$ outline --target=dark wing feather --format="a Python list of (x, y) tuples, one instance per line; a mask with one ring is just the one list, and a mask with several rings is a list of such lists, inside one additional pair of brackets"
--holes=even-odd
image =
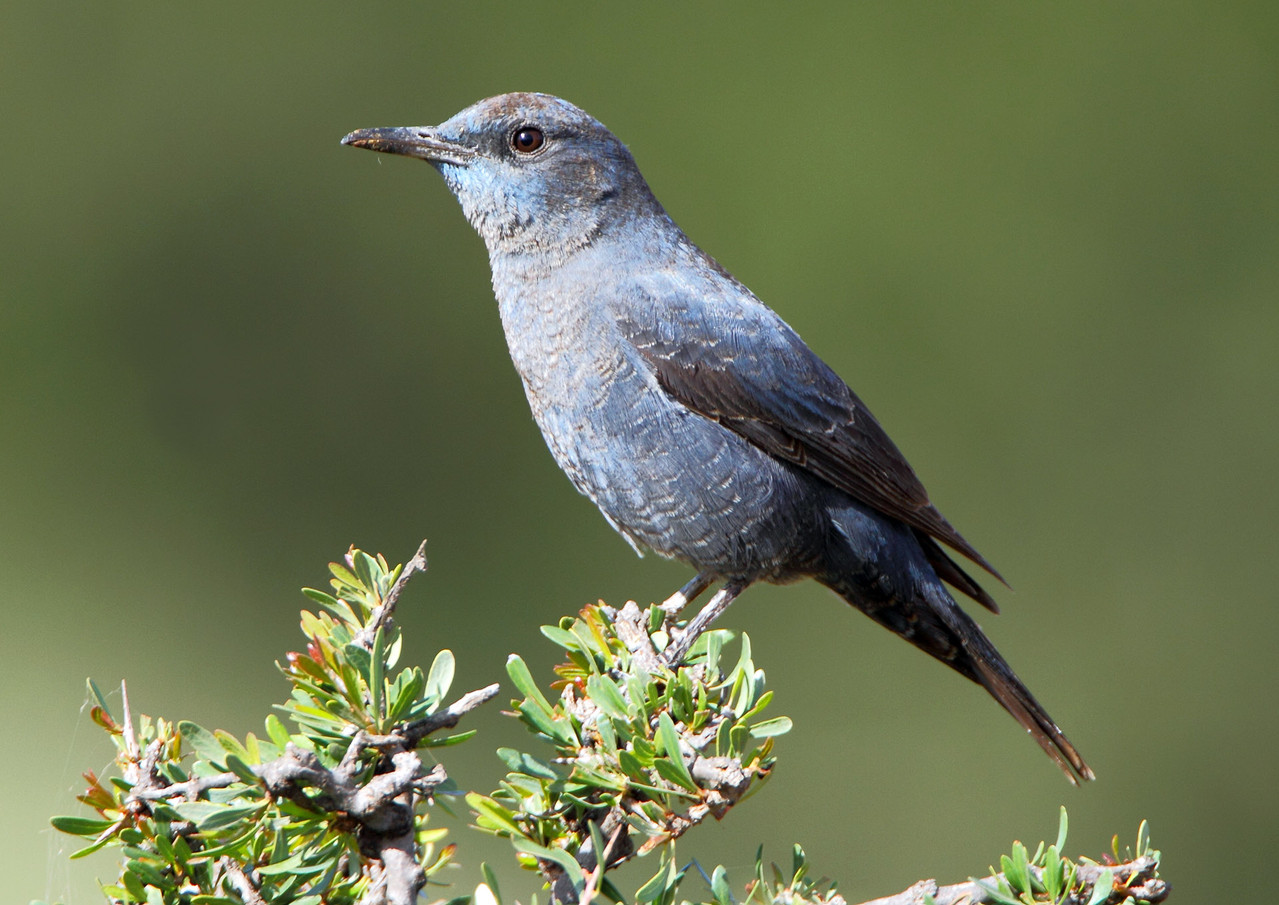
[[(1002, 581), (1002, 577), (938, 512), (909, 464), (859, 398), (776, 314), (752, 297), (743, 301), (744, 288), (733, 282), (732, 300), (721, 306), (710, 300), (672, 298), (669, 287), (646, 287), (649, 300), (661, 297), (661, 304), (636, 306), (618, 319), (623, 333), (653, 370), (662, 389), (692, 411), (717, 421), (775, 457), (794, 463), (860, 501), (915, 528), (919, 533), (948, 545)], [(993, 610), (993, 600), (935, 544), (924, 543), (925, 553), (944, 580)]]
[(938, 576), (944, 581), (997, 615), (1000, 611), (996, 602), (967, 572), (954, 562), (934, 539), (915, 528), (915, 535), (921, 546), (928, 561)]

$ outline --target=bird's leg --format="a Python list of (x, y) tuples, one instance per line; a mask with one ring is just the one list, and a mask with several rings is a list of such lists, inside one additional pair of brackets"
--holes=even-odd
[(714, 582), (714, 576), (705, 572), (700, 572), (678, 591), (663, 602), (659, 607), (666, 613), (672, 615), (678, 612), (707, 589)]
[(717, 591), (691, 622), (681, 631), (675, 634), (672, 641), (663, 653), (667, 665), (673, 668), (681, 662), (698, 638), (709, 626), (711, 622), (727, 609), (732, 602), (748, 585), (748, 581), (730, 581)]

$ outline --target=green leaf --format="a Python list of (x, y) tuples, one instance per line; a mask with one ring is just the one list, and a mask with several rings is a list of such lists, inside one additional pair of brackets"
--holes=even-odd
[(589, 831), (592, 849), (597, 860), (597, 863), (604, 860), (607, 846), (597, 820), (587, 820), (587, 827)]
[(1062, 883), (1064, 875), (1064, 866), (1056, 846), (1050, 846), (1047, 851), (1044, 867), (1041, 874), (1045, 890), (1052, 900), (1056, 902), (1061, 898), (1063, 890)]
[(734, 668), (734, 672), (740, 672), (744, 675), (750, 676), (754, 670), (752, 659), (752, 648), (750, 638), (745, 632), (741, 634), (740, 653), (738, 661)]
[(779, 736), (787, 733), (791, 730), (793, 725), (791, 719), (787, 717), (778, 717), (755, 724), (749, 728), (749, 732), (752, 737), (759, 739)]
[(448, 648), (438, 652), (431, 665), (427, 679), (424, 696), (427, 701), (440, 702), (447, 694), (453, 680), (455, 671), (455, 659), (453, 654)]
[(442, 737), (436, 736), (429, 736), (423, 739), (418, 745), (418, 749), (446, 747), (460, 744), (475, 736), (479, 730), (472, 729), (456, 734)]
[(226, 765), (229, 771), (235, 773), (241, 780), (252, 785), (258, 785), (260, 781), (251, 768), (242, 760), (238, 757), (229, 753), (226, 757)]
[(625, 721), (631, 719), (626, 702), (617, 686), (610, 678), (600, 675), (592, 675), (587, 678), (586, 685), (587, 696), (609, 717)]
[(553, 741), (562, 745), (571, 744), (564, 730), (553, 715), (537, 706), (533, 701), (525, 700), (516, 709), (534, 729)]
[(213, 732), (214, 736), (223, 749), (228, 753), (237, 755), (246, 762), (252, 762), (253, 759), (245, 746), (229, 732), (220, 729)]
[(792, 878), (790, 884), (792, 887), (798, 884), (803, 878), (808, 870), (805, 853), (802, 847), (797, 842), (792, 849)]
[(526, 699), (540, 709), (549, 717), (552, 713), (551, 706), (538, 688), (526, 664), (518, 655), (513, 654), (508, 657), (507, 666), (508, 674), (517, 688)]
[[(601, 879), (599, 889), (601, 894), (614, 903), (618, 903), (618, 905), (624, 905), (626, 900), (624, 895), (606, 874)], [(535, 895), (531, 901), (531, 905), (537, 905)]]
[[(679, 786), (693, 794), (689, 797), (695, 797), (700, 790), (692, 780), (686, 768), (682, 770), (675, 765), (674, 759), (662, 758), (656, 761), (654, 765), (655, 769), (662, 778)], [(680, 762), (682, 767), (682, 759)]]
[(556, 781), (562, 777), (549, 764), (529, 754), (510, 748), (503, 747), (496, 750), (496, 754), (511, 771), (551, 781)]
[(353, 588), (359, 587), (361, 583), (356, 577), (345, 565), (337, 562), (329, 563), (329, 570), (338, 581)]
[[(327, 707), (331, 708), (336, 714), (343, 715), (349, 712), (351, 716), (351, 721), (357, 721), (357, 715), (362, 715), (364, 710), (363, 688), (363, 679), (357, 669), (348, 662), (342, 662), (339, 671), (342, 679), (343, 693), (346, 707), (339, 701), (332, 699), (320, 701)], [(364, 651), (357, 646), (351, 649)]]
[(403, 636), (399, 632), (395, 632), (392, 640), (385, 654), (385, 661), (387, 668), (393, 668), (398, 663), (401, 652)]
[(339, 601), (331, 595), (321, 590), (309, 588), (303, 588), (302, 592), (305, 596), (327, 608), (335, 608), (339, 606)]
[(563, 850), (541, 846), (525, 838), (513, 838), (513, 843), (517, 851), (530, 855), (541, 860), (549, 861), (558, 865), (564, 870), (575, 887), (579, 892), (584, 887), (585, 877), (581, 867), (569, 853)]
[(138, 902), (145, 902), (148, 898), (146, 891), (140, 878), (133, 872), (126, 870), (121, 874), (120, 879), (132, 899)]
[(1027, 852), (1025, 846), (1019, 841), (1013, 843), (1011, 860), (1006, 856), (1000, 857), (1004, 872), (1012, 889), (1019, 893), (1026, 893), (1031, 891)]
[(1108, 900), (1113, 890), (1113, 871), (1109, 868), (1105, 868), (1098, 876), (1092, 894), (1089, 899), (1087, 905), (1100, 905)]
[(727, 870), (721, 865), (714, 869), (711, 879), (711, 889), (716, 905), (734, 905), (731, 888), (727, 876)]
[(349, 643), (343, 646), (341, 650), (347, 661), (358, 673), (359, 677), (363, 679), (365, 683), (371, 683), (371, 667), (372, 657), (368, 649), (359, 644)]
[(426, 715), (427, 708), (418, 706), (418, 697), (425, 686), (425, 679), (420, 669), (415, 667), (402, 670), (391, 684), (388, 697), (387, 719), (392, 722), (410, 720), (416, 715)]
[(323, 862), (309, 865), (303, 853), (299, 853), (291, 858), (284, 860), (278, 864), (268, 864), (263, 867), (254, 868), (265, 877), (287, 874), (290, 878), (297, 877), (315, 877), (317, 873), (323, 873), (331, 866)]
[(1058, 852), (1064, 852), (1068, 829), (1068, 819), (1066, 807), (1062, 806), (1060, 808), (1059, 826), (1057, 838), (1055, 845)]
[(733, 752), (732, 741), (732, 732), (733, 726), (727, 719), (720, 723), (716, 733), (716, 743), (715, 754), (718, 756), (728, 756)]
[(983, 880), (975, 878), (970, 878), (983, 892), (987, 901), (996, 905), (1024, 905), (1024, 903), (1004, 892), (995, 886)]
[(76, 860), (87, 856), (100, 850), (112, 842), (114, 837), (109, 834), (98, 837), (94, 842), (87, 846), (74, 852), (69, 856), (69, 860)]
[(104, 696), (94, 680), (91, 677), (86, 679), (88, 689), (95, 701), (97, 706), (114, 722), (114, 718), (111, 713)]
[(226, 752), (215, 735), (194, 722), (183, 720), (178, 723), (178, 730), (183, 742), (192, 751), (200, 757), (214, 763), (221, 763)]
[(608, 652), (607, 647), (597, 633), (593, 633), (590, 628), (580, 621), (575, 621), (570, 628), (571, 633), (578, 639), (581, 651), (585, 657), (590, 668), (593, 672), (598, 670), (598, 664), (597, 655), (601, 655), (607, 658)]
[(492, 893), (495, 899), (500, 903), (501, 901), (501, 896), (497, 881), (496, 875), (491, 868), (486, 862), (481, 862), (480, 868), (483, 881)]
[(57, 816), (50, 819), (51, 826), (64, 833), (85, 837), (95, 837), (116, 824), (112, 821), (98, 818), (90, 818), (71, 816)]
[[(248, 732), (245, 737), (244, 745), (251, 758), (246, 763), (257, 765), (264, 763), (259, 740), (253, 732)], [(268, 744), (269, 747), (273, 747)]]
[(379, 627), (375, 633), (371, 657), (369, 686), (370, 685), (372, 715), (378, 723), (379, 730), (384, 731), (385, 727), (381, 725), (381, 721), (385, 715), (384, 703), (385, 659), (385, 636), (383, 630)]
[(154, 887), (163, 887), (171, 885), (171, 880), (167, 880), (156, 865), (149, 860), (131, 859), (126, 862), (126, 871), (135, 875), (148, 885)]
[(669, 890), (676, 884), (676, 872), (674, 860), (669, 853), (669, 848), (665, 848), (663, 852), (660, 866), (656, 874), (641, 886), (635, 893), (635, 902), (640, 903), (656, 902)]
[[(668, 713), (663, 712), (659, 716), (658, 726), (655, 738), (660, 748), (665, 751), (680, 778), (671, 780), (690, 790), (697, 790), (698, 786), (693, 780), (684, 762), (680, 747), (678, 734)], [(657, 765), (660, 773), (660, 761)]]
[(652, 703), (649, 698), (646, 682), (642, 680), (638, 672), (630, 672), (623, 676), (626, 694), (632, 707), (646, 722), (652, 712)]
[(167, 835), (167, 829), (157, 833), (154, 838), (154, 842), (157, 853), (162, 860), (168, 863), (173, 863), (179, 859), (174, 850), (174, 847)]
[(644, 776), (645, 765), (631, 752), (624, 749), (619, 748), (617, 752), (618, 763), (629, 777), (642, 780)]
[[(695, 800), (697, 796), (679, 789), (662, 788), (640, 780), (630, 779), (628, 785), (630, 789), (645, 792), (649, 797), (660, 796), (673, 796)], [(659, 812), (663, 809), (654, 803), (648, 803)], [(654, 819), (654, 823), (664, 824), (666, 819)]]
[(580, 651), (581, 643), (577, 636), (571, 632), (557, 626), (544, 625), (539, 628), (543, 635), (557, 645), (570, 652)]
[(268, 876), (283, 874), (294, 874), (305, 868), (307, 852), (303, 851), (277, 862), (256, 867), (255, 870), (263, 875)]
[(380, 573), (376, 563), (370, 556), (362, 551), (356, 551), (352, 559), (355, 572), (358, 577), (360, 586), (367, 590), (377, 591), (377, 582), (376, 575)]
[[(770, 704), (774, 694), (770, 689), (769, 691), (765, 691), (756, 698), (749, 710), (740, 712), (739, 720), (744, 720), (748, 721), (759, 715)], [(757, 689), (762, 691), (762, 685)]]
[(516, 823), (512, 812), (491, 798), (472, 792), (465, 796), (466, 803), (476, 812), (478, 818), (486, 819), (489, 823), (494, 825), (487, 828), (504, 830), (517, 836), (522, 836), (523, 832)]
[[(250, 825), (247, 831), (236, 837), (232, 838), (218, 846), (206, 848), (194, 854), (188, 859), (191, 864), (206, 863), (224, 855), (236, 852), (255, 834), (256, 828)], [(289, 801), (286, 810), (290, 811), (300, 811), (301, 809)]]
[(213, 833), (234, 825), (251, 816), (261, 808), (261, 804), (243, 805), (229, 805), (210, 802), (196, 801), (171, 803), (173, 808), (181, 817), (194, 823), (201, 832)]
[(630, 740), (631, 750), (635, 757), (643, 764), (647, 766), (651, 766), (657, 757), (657, 748), (652, 741), (645, 738), (636, 736)]
[(693, 719), (696, 711), (692, 681), (687, 671), (681, 671), (674, 682), (668, 687), (669, 703), (668, 709), (674, 719), (678, 719), (688, 725)]
[(265, 729), (272, 741), (277, 747), (282, 755), (290, 741), (290, 737), (286, 728), (276, 715), (270, 714), (266, 717), (265, 724)]
[(595, 728), (600, 737), (599, 744), (608, 757), (615, 757), (618, 747), (617, 733), (611, 719), (604, 719), (595, 721)]

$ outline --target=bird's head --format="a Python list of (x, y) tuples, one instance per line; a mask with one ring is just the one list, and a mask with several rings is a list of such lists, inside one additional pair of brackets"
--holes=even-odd
[(468, 108), (438, 126), (359, 129), (344, 137), (343, 144), (423, 159), (435, 166), (460, 202), (467, 217), (493, 253), (543, 252), (562, 257), (587, 244), (615, 223), (659, 209), (628, 150), (612, 133), (588, 114), (564, 100), (546, 94), (516, 93), (489, 98)]

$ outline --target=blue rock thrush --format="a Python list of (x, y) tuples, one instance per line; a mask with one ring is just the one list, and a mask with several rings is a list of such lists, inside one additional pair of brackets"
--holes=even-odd
[(543, 94), (515, 93), (484, 100), (435, 127), (359, 129), (342, 139), (348, 145), (427, 160), (439, 171), (488, 249), (495, 293), (509, 349), (535, 418), (557, 463), (631, 545), (686, 562), (697, 570), (697, 576), (662, 606), (673, 612), (717, 582), (723, 585), (664, 655), (676, 663), (699, 632), (750, 583), (814, 578), (882, 625), (985, 688), (1032, 736), (1073, 782), (1094, 777), (1092, 771), (976, 624), (954, 601), (946, 584), (996, 612), (994, 600), (942, 549), (944, 543), (998, 579), (999, 575), (933, 506), (915, 473), (859, 398), (769, 307), (685, 236), (654, 197), (627, 148), (598, 121), (566, 101)]

